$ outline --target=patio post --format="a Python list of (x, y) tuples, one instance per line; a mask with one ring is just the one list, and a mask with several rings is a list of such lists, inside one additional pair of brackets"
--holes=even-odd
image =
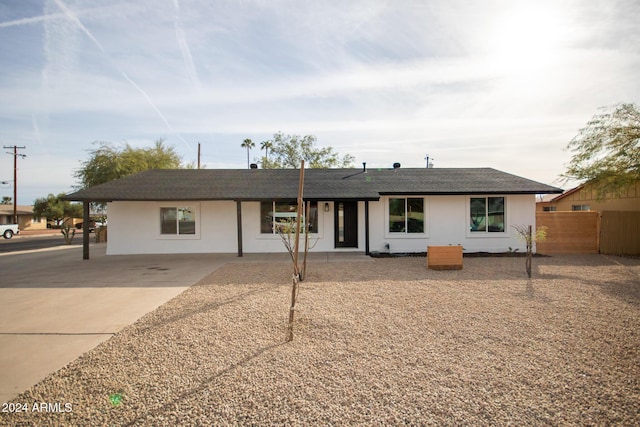
[(370, 255), (370, 251), (369, 232), (369, 201), (365, 199), (365, 253), (366, 255)]
[(83, 205), (83, 225), (82, 229), (83, 233), (83, 260), (90, 260), (89, 244), (90, 232), (89, 220), (90, 222), (89, 211), (89, 202), (84, 200)]
[(236, 200), (237, 210), (237, 235), (238, 257), (242, 257), (243, 256), (242, 231), (242, 219), (241, 202), (240, 200)]

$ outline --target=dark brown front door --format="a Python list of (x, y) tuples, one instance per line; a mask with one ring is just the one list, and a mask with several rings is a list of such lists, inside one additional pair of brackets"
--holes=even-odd
[(335, 230), (335, 247), (349, 247), (358, 248), (358, 206), (357, 202), (349, 201), (336, 201), (334, 210), (335, 214), (334, 218)]

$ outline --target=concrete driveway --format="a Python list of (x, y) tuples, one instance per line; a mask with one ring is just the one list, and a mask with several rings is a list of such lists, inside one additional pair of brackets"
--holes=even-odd
[(82, 248), (64, 246), (52, 249), (0, 255), (0, 402), (6, 402), (87, 351), (104, 341), (123, 328), (180, 293), (216, 269), (237, 257), (233, 254), (105, 256), (106, 244), (91, 245), (91, 260), (82, 260)]
[[(291, 262), (288, 253), (266, 254), (246, 254), (241, 259), (235, 254), (197, 254), (161, 255), (105, 256), (106, 244), (93, 244), (90, 249), (91, 260), (82, 260), (82, 248), (78, 246), (66, 246), (15, 253), (0, 253), (0, 402), (6, 402), (110, 337), (123, 328), (177, 295), (215, 270), (228, 263), (267, 262)], [(310, 253), (310, 262), (327, 263), (372, 260), (361, 253), (326, 253)]]

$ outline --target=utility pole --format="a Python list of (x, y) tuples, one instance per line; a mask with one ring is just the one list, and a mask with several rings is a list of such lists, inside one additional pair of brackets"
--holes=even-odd
[(18, 225), (17, 210), (17, 160), (18, 156), (24, 158), (27, 156), (24, 154), (19, 154), (17, 150), (27, 148), (24, 146), (19, 146), (13, 145), (15, 146), (3, 146), (4, 149), (13, 149), (13, 152), (8, 152), (6, 153), (14, 156), (14, 181), (13, 204), (13, 223)]
[(201, 148), (201, 146), (199, 142), (198, 141), (198, 146), (197, 163), (197, 169), (200, 169)]

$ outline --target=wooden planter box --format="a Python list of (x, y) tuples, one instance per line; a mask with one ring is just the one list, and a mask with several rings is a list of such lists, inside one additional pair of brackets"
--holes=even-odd
[(463, 268), (463, 247), (458, 245), (459, 246), (428, 246), (427, 251), (427, 268), (437, 270), (458, 270)]

